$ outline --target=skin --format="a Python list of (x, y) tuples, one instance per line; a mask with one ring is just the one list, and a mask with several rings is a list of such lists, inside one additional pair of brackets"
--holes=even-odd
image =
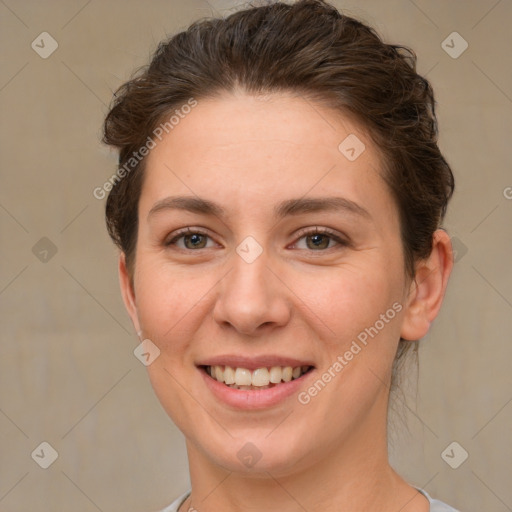
[[(387, 454), (386, 417), (392, 364), (400, 336), (411, 341), (423, 337), (438, 313), (453, 264), (450, 240), (444, 229), (435, 232), (433, 250), (429, 259), (417, 262), (415, 281), (406, 277), (397, 206), (381, 176), (381, 157), (362, 127), (346, 116), (287, 93), (256, 97), (239, 91), (201, 102), (149, 153), (139, 208), (139, 228), (133, 277), (120, 254), (119, 271), (123, 298), (136, 330), (159, 347), (161, 354), (148, 368), (151, 383), (162, 405), (186, 437), (193, 494), (179, 510), (216, 511), (379, 511), (426, 512), (429, 502), (390, 467)], [(230, 353), (247, 355), (276, 354), (312, 360), (318, 377), (346, 352), (359, 333), (376, 322), (396, 302), (403, 307), (322, 391), (304, 406), (293, 395), (278, 406), (249, 411), (236, 410), (215, 399), (194, 364), (203, 358)], [(290, 198), (335, 196), (345, 197), (367, 210), (369, 217), (338, 211), (308, 212), (279, 219), (273, 218), (273, 205)], [(199, 196), (216, 202), (227, 210), (222, 218), (168, 208), (147, 216), (156, 202), (172, 195)], [(350, 133), (365, 143), (366, 150), (352, 163), (337, 148)], [(248, 235), (257, 241), (264, 251), (249, 265), (235, 250)], [(248, 441), (254, 444), (263, 456), (252, 468), (245, 467), (236, 454)], [(328, 227), (349, 244), (339, 244), (328, 236), (314, 242), (299, 230)], [(174, 246), (165, 245), (179, 229), (188, 227), (207, 231), (208, 238), (179, 239)]]

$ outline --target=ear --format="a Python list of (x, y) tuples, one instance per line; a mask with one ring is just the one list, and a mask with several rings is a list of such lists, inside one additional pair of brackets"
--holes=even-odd
[(120, 252), (118, 269), (121, 292), (124, 303), (128, 313), (130, 316), (135, 329), (138, 335), (141, 331), (138, 316), (135, 295), (131, 280), (126, 264), (126, 260), (124, 252)]
[(433, 236), (433, 248), (429, 257), (417, 263), (415, 277), (411, 283), (407, 300), (401, 333), (401, 337), (406, 340), (419, 340), (427, 334), (431, 324), (436, 317), (440, 309), (444, 296), (449, 277), (453, 267), (453, 252), (450, 237), (444, 229), (437, 229)]

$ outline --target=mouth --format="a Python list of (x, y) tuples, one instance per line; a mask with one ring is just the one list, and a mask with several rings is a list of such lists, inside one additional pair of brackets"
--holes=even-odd
[(281, 386), (286, 383), (300, 379), (315, 368), (311, 365), (258, 367), (252, 370), (244, 367), (239, 367), (224, 365), (200, 365), (199, 368), (211, 378), (224, 385), (229, 388), (246, 391), (255, 391), (268, 389)]
[(197, 361), (195, 365), (203, 380), (206, 387), (214, 398), (215, 402), (227, 406), (233, 410), (254, 411), (270, 410), (275, 407), (281, 406), (306, 387), (314, 378), (317, 369), (312, 360), (302, 359), (276, 354), (264, 354), (249, 356), (234, 353), (214, 356)]

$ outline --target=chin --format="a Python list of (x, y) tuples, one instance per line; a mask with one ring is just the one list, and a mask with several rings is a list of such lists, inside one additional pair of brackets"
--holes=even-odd
[(268, 435), (270, 430), (266, 429), (260, 433), (255, 434), (254, 430), (246, 435), (239, 435), (232, 431), (233, 438), (229, 437), (229, 441), (224, 438), (215, 442), (210, 439), (209, 442), (201, 443), (203, 453), (215, 464), (228, 471), (249, 476), (267, 478), (269, 473), (273, 476), (286, 476), (300, 470), (301, 462), (308, 458), (308, 451), (304, 443), (304, 436), (301, 442), (295, 442), (289, 432), (283, 431), (280, 436), (276, 433)]

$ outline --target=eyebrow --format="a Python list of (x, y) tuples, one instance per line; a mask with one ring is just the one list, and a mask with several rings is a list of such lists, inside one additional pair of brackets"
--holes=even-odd
[[(274, 214), (275, 218), (280, 219), (287, 216), (324, 211), (342, 211), (365, 218), (369, 220), (372, 218), (369, 212), (359, 204), (351, 200), (342, 197), (331, 196), (327, 197), (305, 198), (288, 199), (278, 204), (274, 207)], [(222, 206), (210, 200), (194, 196), (170, 196), (156, 202), (148, 213), (148, 218), (156, 213), (167, 210), (181, 210), (199, 214), (220, 217), (218, 218), (226, 217), (227, 212)]]

